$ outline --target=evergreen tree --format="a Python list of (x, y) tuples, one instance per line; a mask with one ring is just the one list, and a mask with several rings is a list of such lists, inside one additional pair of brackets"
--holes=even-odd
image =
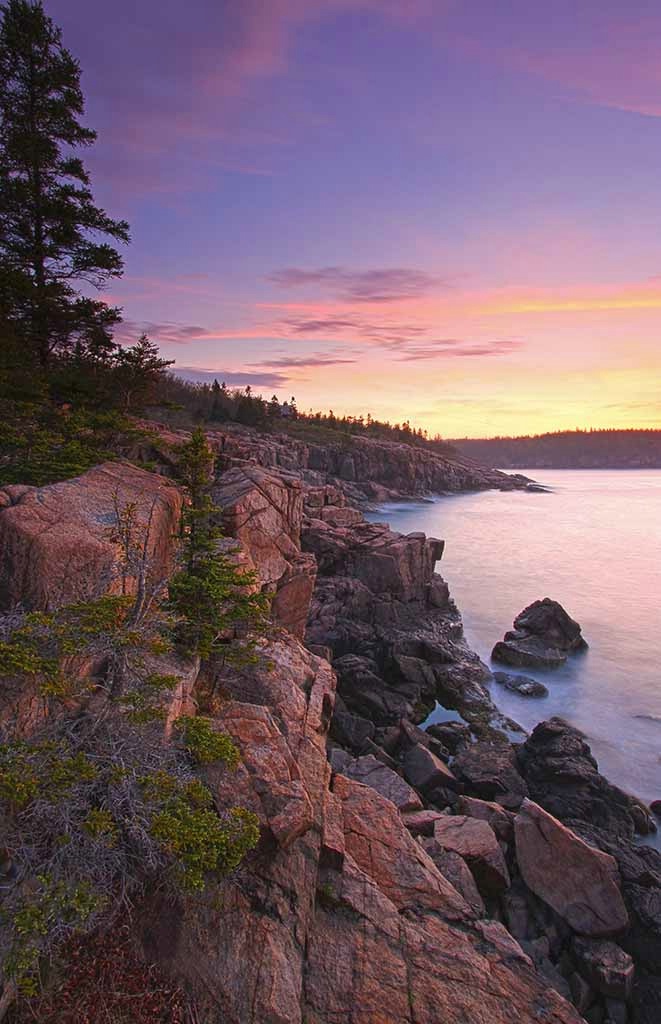
[(121, 395), (123, 410), (127, 412), (141, 409), (149, 402), (150, 398), (155, 398), (158, 385), (167, 369), (174, 361), (161, 359), (158, 347), (150, 341), (146, 334), (142, 334), (136, 344), (131, 348), (119, 348), (114, 359), (115, 369), (112, 378)]
[(123, 265), (121, 255), (104, 238), (125, 242), (129, 239), (128, 223), (113, 220), (94, 204), (88, 173), (75, 151), (92, 145), (97, 134), (80, 122), (84, 110), (79, 64), (63, 46), (60, 31), (44, 11), (41, 1), (9, 0), (1, 9), (0, 35), (0, 311), (41, 365), (47, 368), (53, 356), (73, 351), (103, 358), (114, 351), (110, 330), (120, 319), (120, 311), (79, 291), (85, 285), (101, 288), (109, 279), (121, 276)]

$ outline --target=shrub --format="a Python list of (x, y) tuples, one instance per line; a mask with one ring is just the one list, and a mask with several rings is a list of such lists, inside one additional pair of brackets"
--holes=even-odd
[(176, 727), (181, 736), (181, 742), (188, 753), (196, 764), (207, 764), (216, 761), (221, 761), (233, 771), (239, 763), (239, 751), (231, 738), (225, 733), (215, 730), (210, 719), (201, 716), (193, 717), (183, 716), (176, 721)]
[(259, 838), (259, 822), (254, 814), (242, 808), (233, 808), (225, 818), (220, 818), (215, 811), (192, 806), (189, 797), (175, 797), (164, 810), (154, 816), (151, 828), (152, 835), (175, 859), (184, 886), (189, 889), (200, 890), (204, 888), (206, 876), (211, 872), (226, 872), (235, 869), (248, 851), (255, 846)]

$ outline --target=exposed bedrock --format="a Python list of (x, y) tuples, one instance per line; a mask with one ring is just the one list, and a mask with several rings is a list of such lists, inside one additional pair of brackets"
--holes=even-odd
[(329, 647), (339, 679), (339, 692), (348, 711), (382, 726), (393, 725), (403, 718), (418, 720), (438, 701), (456, 709), (468, 720), (485, 727), (498, 714), (484, 685), (491, 673), (465, 643), (461, 620), (444, 580), (434, 570), (443, 552), (443, 542), (418, 533), (402, 536), (385, 525), (354, 521), (345, 526), (339, 513), (342, 496), (333, 488), (307, 491), (302, 533), (302, 547), (315, 556), (319, 570), (306, 633), (308, 643)]
[(213, 501), (219, 506), (222, 526), (229, 535), (239, 541), (258, 577), (261, 587), (271, 598), (271, 610), (275, 621), (299, 637), (303, 636), (316, 576), (316, 563), (312, 556), (302, 552), (300, 540), (303, 511), (303, 489), (299, 479), (270, 473), (255, 465), (236, 466), (221, 474), (212, 492)]
[[(529, 481), (524, 477), (506, 474), (485, 467), (462, 455), (444, 455), (427, 448), (357, 436), (344, 438), (340, 441), (320, 443), (282, 433), (260, 433), (252, 429), (235, 425), (206, 431), (209, 440), (219, 456), (220, 468), (224, 470), (238, 464), (252, 463), (280, 474), (288, 472), (295, 473), (304, 483), (315, 486), (335, 483), (353, 502), (362, 503), (437, 493), (494, 488), (504, 490), (525, 489)], [(144, 423), (155, 440), (141, 446), (140, 455), (159, 461), (166, 469), (176, 462), (176, 449), (189, 435), (184, 431), (173, 430), (150, 421)]]
[(170, 572), (182, 502), (181, 492), (169, 480), (126, 463), (111, 462), (97, 466), (78, 478), (41, 487), (10, 485), (0, 488), (0, 607), (3, 611), (20, 604), (27, 610), (49, 611), (67, 604), (98, 597), (105, 593), (120, 593), (123, 583), (117, 571), (120, 546), (117, 534), (117, 515), (131, 505), (136, 529), (147, 533), (151, 581), (165, 580)]
[[(257, 813), (261, 840), (235, 873), (213, 884), (213, 898), (183, 898), (173, 906), (154, 893), (133, 919), (148, 960), (169, 968), (194, 997), (198, 1024), (460, 1024), (511, 1024), (515, 1020), (555, 1024), (658, 1024), (661, 995), (661, 855), (628, 841), (648, 821), (644, 807), (603, 781), (581, 735), (555, 720), (539, 726), (523, 746), (515, 747), (493, 725), (497, 714), (483, 683), (490, 674), (466, 645), (459, 616), (435, 567), (443, 545), (418, 533), (405, 537), (366, 523), (335, 485), (302, 486), (297, 476), (243, 462), (220, 475), (215, 494), (226, 530), (273, 600), (277, 628), (258, 642), (256, 661), (236, 669), (217, 663), (172, 665), (180, 679), (166, 711), (165, 736), (175, 717), (205, 701), (216, 726), (231, 735), (242, 753), (236, 772), (212, 764), (203, 769), (219, 811), (240, 805)], [(416, 727), (435, 699), (459, 709), (465, 721)], [(72, 594), (84, 596), (89, 560), (72, 563)], [(282, 598), (297, 572), (302, 579), (290, 602)], [(307, 617), (309, 650), (297, 635)], [(207, 700), (219, 681), (222, 700)], [(51, 504), (53, 523), (66, 512)], [(16, 512), (15, 534), (21, 535), (21, 512)], [(159, 477), (151, 485), (173, 492)]]
[[(409, 830), (396, 805), (374, 787), (344, 776), (332, 776), (326, 757), (327, 730), (334, 700), (335, 676), (328, 662), (309, 653), (288, 633), (261, 645), (262, 661), (224, 678), (226, 697), (216, 721), (233, 736), (242, 751), (242, 762), (235, 774), (209, 769), (207, 776), (219, 807), (239, 803), (256, 811), (262, 825), (262, 843), (233, 877), (225, 879), (213, 907), (203, 900), (175, 908), (160, 907), (157, 899), (146, 909), (141, 928), (148, 955), (169, 962), (176, 973), (183, 974), (195, 996), (200, 1024), (215, 1024), (221, 1018), (229, 1024), (329, 1024), (346, 1019), (361, 1024), (444, 1024), (465, 1019), (482, 1024), (511, 1024), (513, 1011), (522, 1020), (543, 1020), (548, 1024), (579, 1024), (579, 1014), (552, 988), (500, 922), (481, 918), (484, 910), (469, 868), (461, 858), (445, 867), (464, 886), (461, 892)], [(483, 856), (502, 857), (495, 834)]]
[(559, 603), (548, 598), (535, 602), (521, 612), (514, 621), (514, 629), (506, 633), (504, 639), (495, 645), (492, 654), (494, 660), (511, 666), (522, 667), (554, 668), (564, 663), (569, 655), (586, 648), (587, 644), (582, 636), (579, 624), (573, 620)]

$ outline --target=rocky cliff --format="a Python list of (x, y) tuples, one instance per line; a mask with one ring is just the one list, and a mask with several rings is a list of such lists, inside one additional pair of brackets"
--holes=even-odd
[[(234, 537), (272, 602), (273, 628), (260, 642), (255, 663), (231, 669), (217, 661), (180, 668), (181, 684), (168, 709), (168, 721), (221, 687), (222, 699), (213, 710), (216, 725), (233, 737), (242, 755), (236, 773), (204, 769), (218, 811), (238, 803), (258, 815), (261, 841), (236, 872), (216, 884), (214, 900), (182, 899), (173, 905), (154, 892), (134, 916), (133, 933), (146, 958), (185, 986), (199, 1024), (458, 1024), (503, 1024), (517, 1020), (555, 1024), (651, 1024), (659, 1019), (661, 927), (661, 855), (632, 845), (635, 834), (652, 826), (646, 809), (602, 779), (582, 737), (561, 722), (549, 722), (513, 746), (485, 685), (490, 673), (465, 643), (460, 616), (437, 569), (444, 543), (416, 534), (405, 536), (366, 522), (351, 502), (370, 495), (369, 470), (359, 461), (358, 481), (343, 478), (337, 454), (308, 455), (289, 453), (273, 438), (257, 442), (245, 434), (212, 436), (221, 456), (214, 494), (225, 530)], [(111, 475), (96, 470), (78, 480), (37, 491), (21, 504), (12, 493), (0, 513), (0, 555), (6, 604), (22, 599), (46, 607), (60, 580), (86, 591), (88, 559), (76, 562), (80, 530), (102, 547), (118, 484), (144, 496), (168, 494), (167, 513), (157, 519), (155, 546), (167, 562), (178, 492), (159, 477), (116, 465)], [(48, 509), (50, 525), (77, 509), (81, 520), (75, 528), (41, 530), (34, 571), (11, 572), (32, 556), (21, 538), (29, 534), (35, 507)], [(461, 711), (462, 720), (421, 729), (419, 724), (436, 699)], [(440, 469), (419, 465), (412, 490), (438, 484)], [(5, 729), (16, 727), (16, 690), (3, 691)], [(401, 485), (400, 470), (382, 467), (382, 477)], [(25, 733), (48, 707), (22, 718)], [(160, 455), (178, 439), (159, 437)]]
[[(315, 431), (311, 431), (311, 439), (302, 440), (284, 433), (260, 433), (253, 429), (234, 425), (206, 432), (209, 442), (217, 453), (222, 468), (251, 463), (283, 474), (292, 473), (306, 484), (313, 486), (332, 484), (341, 489), (351, 501), (360, 504), (441, 493), (494, 488), (504, 490), (523, 489), (530, 483), (525, 477), (510, 475), (488, 468), (463, 455), (450, 456), (442, 455), (429, 448), (351, 435), (326, 444), (314, 439)], [(176, 448), (187, 436), (185, 432), (172, 430), (152, 421), (141, 424), (152, 434), (152, 442), (141, 445), (141, 454), (166, 469), (176, 457)]]

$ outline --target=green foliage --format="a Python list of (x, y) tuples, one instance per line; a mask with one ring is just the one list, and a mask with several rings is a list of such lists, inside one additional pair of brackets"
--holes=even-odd
[(262, 595), (251, 590), (255, 581), (254, 574), (238, 569), (227, 556), (219, 552), (215, 556), (211, 553), (198, 555), (189, 567), (175, 574), (169, 582), (169, 606), (177, 618), (176, 639), (181, 649), (188, 653), (196, 653), (205, 658), (222, 651), (230, 657), (231, 651), (228, 642), (234, 640), (237, 627), (241, 627), (245, 633), (253, 631), (265, 621), (266, 600)]
[(44, 672), (48, 663), (39, 653), (35, 646), (22, 637), (17, 637), (7, 641), (0, 641), (0, 676), (29, 675), (36, 675)]
[[(175, 742), (166, 740), (159, 722), (165, 715), (167, 695), (180, 681), (176, 674), (155, 670), (150, 655), (170, 649), (167, 633), (188, 641), (195, 653), (214, 652), (222, 645), (235, 646), (230, 624), (253, 625), (259, 602), (239, 587), (253, 581), (217, 549), (214, 511), (208, 492), (214, 464), (203, 435), (196, 436), (184, 461), (192, 502), (184, 531), (184, 566), (177, 575), (165, 606), (158, 585), (149, 590), (149, 540), (135, 506), (116, 507), (114, 525), (108, 530), (123, 552), (112, 573), (127, 592), (72, 604), (51, 614), (34, 613), (16, 617), (13, 632), (6, 624), (0, 649), (0, 673), (34, 676), (50, 696), (71, 695), (60, 668), (63, 659), (75, 655), (102, 661), (109, 667), (94, 700), (82, 707), (69, 701), (48, 721), (43, 733), (24, 743), (4, 743), (0, 748), (0, 845), (16, 854), (22, 877), (4, 899), (8, 927), (0, 930), (0, 968), (27, 993), (35, 991), (41, 961), (49, 962), (71, 934), (90, 931), (108, 920), (118, 907), (129, 910), (148, 887), (201, 891), (212, 877), (234, 869), (260, 838), (257, 817), (240, 807), (218, 812), (208, 787), (194, 774), (197, 767), (215, 762), (234, 770), (240, 754), (232, 739), (204, 717), (185, 717), (176, 724)], [(41, 878), (38, 891), (27, 880)]]
[[(98, 464), (128, 454), (137, 441), (146, 436), (145, 431), (137, 429), (129, 420), (113, 410), (97, 411), (83, 408), (70, 412), (44, 398), (41, 403), (9, 403), (3, 406), (3, 418), (0, 424), (0, 484), (21, 483), (38, 486), (78, 476)], [(15, 375), (8, 371), (4, 378), (9, 388)], [(0, 394), (2, 390), (2, 371), (0, 367)]]
[[(203, 431), (199, 428), (193, 432), (191, 440), (180, 449), (179, 474), (187, 489), (189, 500), (184, 516), (184, 567), (169, 580), (169, 607), (177, 621), (175, 632), (177, 645), (185, 652), (207, 658), (222, 651), (227, 657), (238, 650), (245, 651), (251, 635), (265, 624), (267, 606), (266, 599), (256, 588), (256, 575), (238, 567), (227, 552), (221, 551), (219, 544), (221, 532), (215, 523), (220, 511), (212, 502), (209, 492), (213, 477), (215, 460)], [(233, 644), (239, 631), (243, 633), (244, 644)]]
[(117, 826), (112, 816), (109, 811), (97, 808), (92, 808), (89, 812), (83, 823), (83, 828), (93, 837), (113, 845), (117, 842), (119, 831)]
[(92, 643), (100, 638), (113, 641), (121, 646), (130, 646), (132, 642), (131, 634), (126, 628), (127, 621), (134, 599), (126, 595), (113, 595), (107, 594), (97, 599), (73, 604), (65, 607), (58, 615), (57, 622), (52, 625), (50, 635), (56, 644), (59, 656), (75, 654), (85, 650)]
[(142, 334), (135, 345), (130, 348), (119, 348), (113, 357), (112, 380), (114, 386), (121, 396), (123, 410), (127, 412), (131, 410), (142, 409), (155, 394), (165, 370), (173, 361), (164, 360), (159, 355), (158, 347), (150, 342), (146, 334)]
[[(50, 959), (67, 936), (96, 927), (115, 911), (118, 892), (124, 907), (156, 884), (173, 890), (203, 890), (211, 878), (235, 869), (260, 838), (257, 817), (238, 807), (219, 814), (209, 789), (191, 770), (189, 760), (177, 746), (163, 743), (162, 734), (138, 731), (120, 718), (99, 731), (98, 725), (75, 730), (73, 719), (61, 723), (60, 735), (0, 747), (0, 844), (18, 854), (24, 880), (39, 880), (10, 888), (5, 903), (5, 928), (0, 929), (0, 965), (26, 994), (35, 990), (40, 958)], [(206, 722), (197, 730), (190, 719), (182, 726), (203, 761), (220, 758), (234, 765), (239, 756), (228, 738), (208, 731)]]
[(318, 886), (317, 893), (320, 904), (327, 909), (333, 909), (337, 907), (341, 904), (341, 900), (338, 895), (334, 887), (330, 881), (326, 881)]
[(259, 822), (254, 814), (242, 808), (233, 808), (223, 821), (214, 811), (192, 806), (189, 799), (176, 797), (152, 820), (152, 834), (177, 861), (185, 888), (200, 890), (204, 888), (206, 875), (212, 872), (224, 873), (235, 869), (248, 851), (256, 845), (259, 839)]
[(176, 727), (181, 736), (181, 740), (184, 747), (196, 764), (207, 764), (217, 761), (221, 761), (232, 770), (236, 768), (239, 762), (239, 750), (227, 734), (215, 730), (210, 719), (200, 716), (193, 717), (183, 716), (176, 721)]
[(142, 638), (141, 634), (127, 628), (127, 618), (133, 605), (133, 598), (121, 595), (105, 595), (96, 600), (69, 605), (59, 611), (56, 617), (40, 613), (31, 613), (25, 616), (22, 624), (11, 633), (5, 641), (0, 642), (0, 675), (16, 675), (37, 676), (40, 680), (39, 690), (43, 696), (66, 697), (72, 694), (72, 683), (63, 676), (60, 667), (61, 660), (68, 656), (90, 653), (107, 654), (138, 647)]
[(126, 221), (115, 221), (94, 205), (89, 176), (75, 151), (92, 145), (97, 134), (80, 123), (84, 110), (79, 64), (63, 46), (60, 31), (45, 13), (41, 3), (30, 0), (9, 0), (2, 9), (0, 45), (0, 307), (37, 363), (46, 368), (54, 352), (85, 351), (101, 362), (113, 348), (110, 331), (120, 318), (119, 311), (78, 291), (84, 284), (98, 287), (122, 274), (122, 258), (103, 237), (127, 243), (130, 234)]
[(87, 755), (80, 751), (72, 752), (66, 744), (46, 742), (29, 744), (22, 743), (5, 743), (0, 748), (0, 800), (12, 811), (22, 810), (38, 797), (50, 800), (58, 800), (67, 794), (74, 786), (95, 781), (99, 772)]
[(142, 686), (130, 689), (121, 697), (120, 702), (122, 706), (127, 712), (130, 721), (136, 725), (144, 725), (152, 722), (165, 720), (166, 712), (162, 704), (163, 695), (175, 687), (179, 683), (177, 677), (169, 674), (157, 674), (153, 673), (141, 680)]
[(35, 768), (29, 756), (29, 748), (25, 745), (20, 743), (15, 745), (5, 744), (0, 745), (0, 801), (5, 804), (11, 809), (21, 809), (28, 805), (39, 791), (40, 781)]
[(328, 413), (299, 410), (293, 397), (281, 403), (275, 395), (268, 402), (249, 388), (231, 389), (214, 381), (212, 385), (191, 383), (171, 373), (163, 376), (158, 389), (158, 418), (177, 426), (190, 426), (191, 422), (214, 424), (218, 422), (240, 423), (264, 431), (285, 433), (304, 442), (350, 448), (354, 437), (361, 436), (425, 448), (446, 456), (457, 455), (456, 449), (439, 435), (430, 437), (425, 430), (406, 421), (393, 423), (372, 418), (371, 414), (337, 416), (331, 409)]
[(577, 469), (602, 468), (661, 468), (661, 429), (596, 429), (586, 430), (575, 429), (550, 433), (512, 437), (499, 436), (485, 439), (463, 438), (452, 442), (461, 453), (488, 466), (505, 469), (556, 468)]
[(54, 882), (49, 875), (41, 875), (36, 879), (37, 888), (19, 902), (18, 906), (10, 916), (9, 924), (13, 934), (13, 943), (5, 962), (6, 974), (15, 980), (22, 994), (28, 996), (36, 994), (38, 990), (38, 975), (42, 941), (52, 930), (66, 926), (72, 929), (80, 928), (99, 907), (99, 899), (84, 881), (76, 885), (68, 885), (63, 882)]

